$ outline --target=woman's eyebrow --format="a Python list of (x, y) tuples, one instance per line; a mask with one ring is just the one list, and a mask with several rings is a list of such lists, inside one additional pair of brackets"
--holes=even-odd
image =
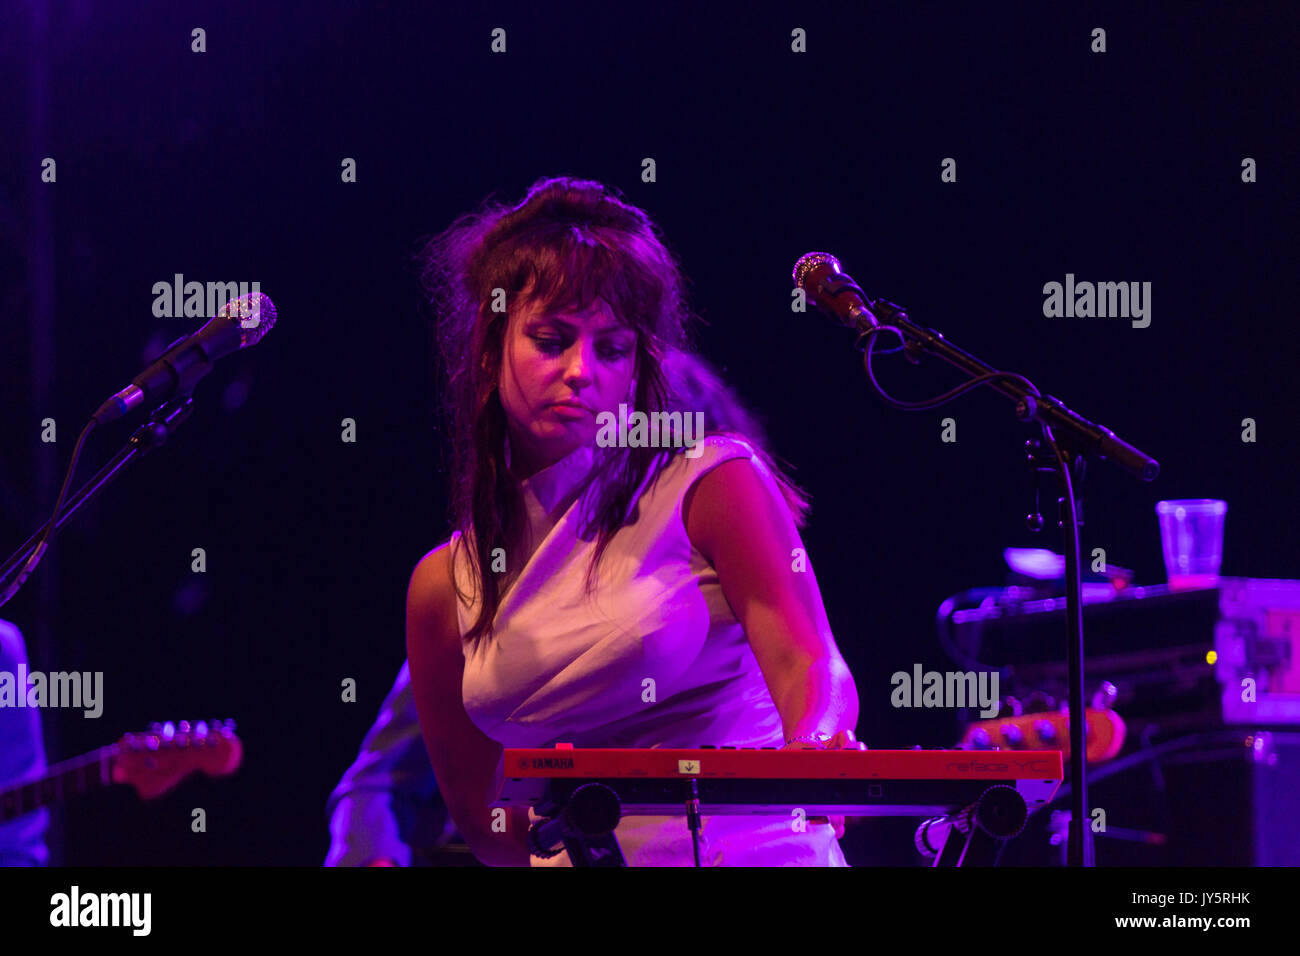
[[(572, 331), (577, 329), (577, 326), (557, 316), (541, 316), (536, 320), (539, 322), (555, 324), (562, 327), (567, 330)], [(615, 323), (605, 326), (597, 330), (598, 333), (615, 332), (620, 331), (635, 332), (632, 328), (624, 323)]]

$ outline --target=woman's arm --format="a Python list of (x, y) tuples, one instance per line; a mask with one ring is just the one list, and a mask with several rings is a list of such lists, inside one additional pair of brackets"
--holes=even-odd
[(497, 812), (494, 819), (505, 822), (504, 830), (493, 828), (494, 812), (489, 803), (499, 795), (503, 779), (503, 747), (474, 726), (463, 707), (462, 692), (464, 666), (448, 542), (426, 555), (414, 569), (407, 591), (406, 634), (411, 683), (421, 730), (440, 791), (454, 823), (477, 859), (491, 866), (529, 866), (527, 834), (529, 824), (527, 808)]
[(750, 459), (735, 459), (714, 467), (688, 490), (682, 507), (689, 540), (715, 567), (725, 597), (746, 634), (782, 720), (786, 739), (809, 734), (832, 735), (856, 727), (859, 706), (855, 683), (835, 643), (811, 564), (784, 500), (760, 475)]

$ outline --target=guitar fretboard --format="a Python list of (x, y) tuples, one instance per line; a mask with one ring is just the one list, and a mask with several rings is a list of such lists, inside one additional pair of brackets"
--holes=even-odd
[(0, 824), (71, 797), (112, 785), (111, 770), (113, 757), (117, 749), (116, 745), (111, 745), (63, 762), (48, 769), (40, 778), (0, 789)]

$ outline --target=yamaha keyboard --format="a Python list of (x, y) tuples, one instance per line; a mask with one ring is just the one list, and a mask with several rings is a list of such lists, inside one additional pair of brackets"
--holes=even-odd
[(542, 817), (556, 814), (580, 786), (599, 782), (616, 793), (624, 815), (670, 815), (682, 813), (684, 805), (698, 794), (700, 812), (719, 815), (784, 814), (797, 807), (810, 815), (923, 816), (946, 813), (976, 803), (991, 787), (1013, 787), (1030, 811), (1049, 803), (1064, 779), (1060, 751), (901, 750), (780, 750), (772, 748), (625, 749), (579, 749), (560, 743), (554, 748), (504, 750), (504, 786), (494, 806), (531, 807)]

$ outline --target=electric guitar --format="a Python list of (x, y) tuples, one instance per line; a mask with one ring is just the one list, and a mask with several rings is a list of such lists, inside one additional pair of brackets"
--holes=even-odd
[(201, 771), (211, 776), (223, 776), (233, 773), (241, 765), (243, 753), (242, 743), (236, 735), (234, 721), (154, 723), (145, 733), (128, 733), (116, 743), (55, 765), (40, 777), (0, 789), (0, 824), (74, 796), (116, 784), (133, 786), (142, 799), (151, 799), (164, 794), (192, 772)]
[[(996, 748), (1004, 750), (1060, 750), (1065, 758), (1069, 757), (1070, 745), (1068, 712), (1056, 710), (1037, 712), (978, 721), (969, 725), (960, 745), (968, 749), (985, 750)], [(1085, 713), (1085, 755), (1087, 762), (1105, 762), (1119, 754), (1125, 739), (1126, 727), (1119, 715), (1111, 710), (1086, 708)]]

